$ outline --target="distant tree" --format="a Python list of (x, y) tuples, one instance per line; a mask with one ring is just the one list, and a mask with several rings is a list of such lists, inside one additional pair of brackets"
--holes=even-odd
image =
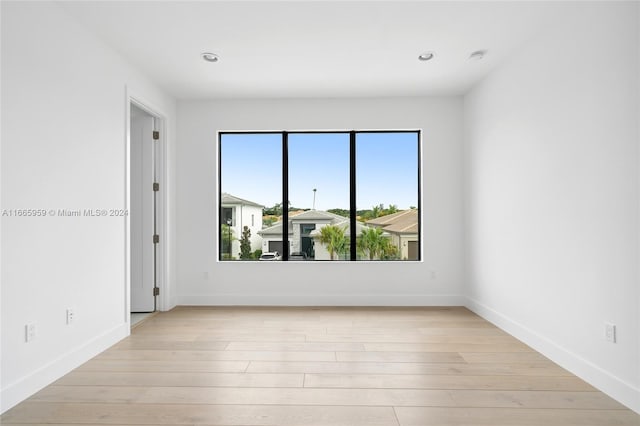
[(264, 215), (282, 216), (282, 203), (276, 203), (273, 207), (264, 209)]
[(263, 216), (263, 228), (266, 228), (272, 226), (277, 220), (277, 218), (273, 216), (269, 215), (270, 216)]
[(382, 249), (380, 252), (380, 260), (396, 260), (400, 259), (400, 251), (397, 246), (392, 243), (390, 238), (385, 238), (382, 244)]
[(328, 225), (320, 228), (320, 242), (326, 246), (331, 260), (334, 260), (336, 254), (344, 252), (348, 246), (347, 238), (345, 235), (346, 225), (344, 228), (333, 225)]
[(384, 211), (384, 215), (387, 215), (392, 214), (398, 212), (398, 208), (397, 205), (392, 204), (385, 210)]
[(251, 232), (248, 226), (244, 226), (243, 229), (242, 236), (240, 242), (240, 251), (239, 255), (240, 259), (251, 259), (252, 257), (250, 237), (251, 237)]
[(350, 217), (350, 211), (345, 209), (337, 208), (333, 208), (335, 209), (330, 209), (326, 211), (328, 212), (339, 215), (345, 217)]
[[(268, 207), (263, 209), (263, 215), (266, 216), (270, 215), (277, 216), (282, 216), (283, 212), (283, 204), (281, 203), (277, 203), (272, 207)], [(289, 211), (294, 210), (311, 210), (308, 208), (303, 209), (301, 208), (295, 208), (291, 206), (291, 202), (289, 202), (288, 205)]]
[(371, 210), (371, 218), (373, 219), (377, 218), (381, 216), (384, 210), (384, 204), (380, 204), (376, 206), (374, 206)]
[[(396, 213), (401, 211), (396, 204), (390, 204), (388, 208), (385, 208), (384, 204), (381, 203), (369, 209), (365, 210), (358, 210), (355, 215), (359, 216), (364, 222), (377, 218)], [(414, 206), (410, 208), (415, 208)]]

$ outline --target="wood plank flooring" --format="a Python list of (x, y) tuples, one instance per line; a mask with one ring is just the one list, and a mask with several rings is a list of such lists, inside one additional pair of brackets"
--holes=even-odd
[(247, 426), (252, 425), (437, 426), (573, 426), (640, 425), (640, 415), (634, 413), (471, 312), (463, 308), (311, 308), (182, 307), (150, 317), (132, 331), (132, 335), (2, 415), (1, 425), (152, 425)]

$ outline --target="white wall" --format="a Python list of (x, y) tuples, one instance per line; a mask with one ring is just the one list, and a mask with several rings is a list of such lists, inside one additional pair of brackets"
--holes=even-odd
[[(462, 286), (462, 191), (461, 186), (462, 102), (461, 98), (413, 99), (354, 99), (197, 101), (178, 102), (178, 114), (177, 195), (177, 304), (277, 304), (332, 305), (459, 304)], [(342, 263), (265, 262), (245, 263), (217, 262), (216, 198), (218, 172), (216, 160), (217, 130), (383, 129), (423, 128), (423, 197), (424, 263)], [(437, 279), (430, 279), (430, 270), (437, 271)]]
[[(156, 88), (57, 6), (51, 3), (2, 2), (2, 209), (122, 209), (125, 205), (125, 144), (126, 112), (125, 86), (143, 96), (167, 114), (169, 125), (173, 125), (176, 103)], [(41, 218), (2, 217), (2, 329), (1, 407), (3, 411), (99, 352), (127, 334), (125, 295), (125, 222), (124, 218), (48, 217)], [(37, 338), (25, 344), (24, 327), (27, 322), (37, 323)], [(67, 306), (76, 309), (76, 323), (69, 326), (65, 324)]]
[[(530, 42), (465, 97), (466, 169), (468, 242), (468, 271), (470, 307), (510, 331), (556, 361), (638, 411), (640, 407), (639, 238), (639, 87), (638, 3), (596, 3), (576, 2), (574, 16)], [(604, 341), (604, 322), (616, 323), (619, 341), (615, 344)]]

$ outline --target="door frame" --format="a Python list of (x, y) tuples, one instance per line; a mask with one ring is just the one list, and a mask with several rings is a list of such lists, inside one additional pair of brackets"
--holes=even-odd
[[(169, 265), (168, 252), (169, 238), (167, 214), (168, 210), (167, 147), (167, 122), (166, 115), (162, 110), (129, 87), (126, 86), (125, 95), (125, 210), (129, 213), (131, 206), (131, 147), (130, 132), (131, 108), (132, 104), (154, 117), (156, 121), (156, 129), (161, 133), (157, 142), (155, 167), (157, 180), (160, 185), (160, 190), (156, 195), (156, 229), (161, 238), (156, 250), (156, 285), (159, 289), (159, 294), (156, 298), (156, 311), (162, 311), (167, 310), (169, 301), (167, 279), (169, 272)], [(131, 292), (131, 229), (130, 218), (128, 213), (125, 217), (125, 275), (124, 279), (125, 285), (124, 318), (126, 323), (130, 324)]]

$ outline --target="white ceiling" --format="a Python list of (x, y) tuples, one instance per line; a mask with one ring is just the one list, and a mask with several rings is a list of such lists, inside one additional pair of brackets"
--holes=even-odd
[[(526, 46), (526, 41), (568, 12), (576, 3), (524, 2), (483, 2), (319, 1), (255, 1), (60, 1), (61, 6), (170, 94), (180, 99), (287, 97), (350, 97), (456, 95), (464, 93), (516, 49)], [(222, 58), (218, 63), (205, 63), (199, 55), (206, 51), (215, 52)], [(489, 52), (482, 61), (468, 61), (469, 53), (484, 48)], [(433, 51), (437, 54), (431, 62), (419, 62), (416, 56), (425, 51)]]

